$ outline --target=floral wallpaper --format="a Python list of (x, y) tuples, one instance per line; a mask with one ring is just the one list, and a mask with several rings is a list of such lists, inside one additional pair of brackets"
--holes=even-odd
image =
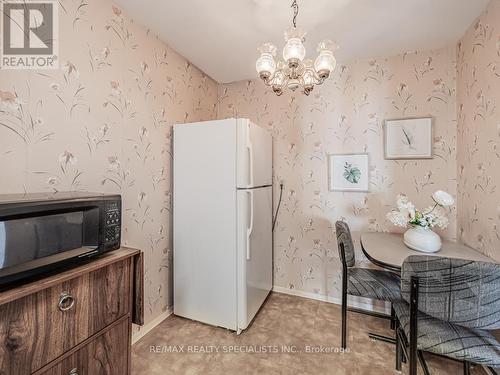
[[(457, 47), (425, 52), (409, 52), (398, 56), (358, 61), (338, 66), (332, 78), (306, 98), (300, 93), (277, 97), (258, 80), (219, 85), (159, 40), (155, 34), (139, 26), (118, 7), (109, 1), (60, 0), (60, 70), (0, 71), (0, 169), (3, 175), (0, 184), (0, 193), (79, 190), (122, 193), (124, 206), (123, 244), (144, 249), (146, 257), (146, 322), (151, 321), (171, 306), (171, 128), (173, 124), (237, 116), (247, 117), (270, 130), (274, 137), (274, 165), (275, 197), (279, 197), (279, 183), (284, 182), (284, 194), (275, 235), (275, 285), (281, 288), (336, 298), (340, 297), (340, 269), (334, 230), (334, 222), (342, 217), (348, 221), (359, 249), (359, 232), (364, 231), (396, 231), (384, 215), (394, 207), (397, 194), (405, 192), (416, 205), (426, 207), (433, 191), (441, 189), (458, 196), (458, 234), (456, 208), (449, 213), (450, 226), (440, 234), (451, 239), (459, 237), (468, 244), (498, 259), (500, 215), (498, 149), (500, 126), (497, 106), (500, 101), (500, 0), (494, 0)], [(434, 120), (434, 158), (430, 160), (384, 160), (383, 125), (385, 119), (432, 116)], [(366, 153), (370, 156), (370, 193), (328, 191), (328, 153)]]
[(107, 1), (61, 0), (59, 11), (60, 33), (60, 70), (0, 71), (0, 168), (2, 174), (0, 193), (77, 190), (121, 193), (123, 198), (123, 236), (125, 245), (142, 249), (145, 253), (146, 311), (146, 323), (166, 310), (171, 304), (171, 195), (170, 167), (171, 163), (171, 128), (174, 123), (215, 119), (216, 113), (217, 84), (171, 49), (159, 41), (156, 35), (137, 25), (118, 7)]
[[(334, 226), (336, 220), (343, 218), (349, 222), (359, 249), (359, 232), (364, 231), (396, 231), (384, 216), (395, 206), (396, 196), (405, 192), (417, 206), (427, 207), (434, 191), (442, 189), (456, 196), (456, 48), (452, 47), (435, 51), (405, 54), (389, 58), (356, 61), (347, 65), (338, 66), (333, 77), (315, 89), (309, 98), (299, 93), (277, 97), (258, 80), (240, 82), (219, 86), (219, 118), (235, 116), (248, 117), (258, 124), (267, 127), (274, 135), (274, 165), (275, 197), (279, 197), (279, 183), (284, 182), (283, 200), (275, 234), (275, 285), (286, 289), (340, 299), (340, 281), (341, 275)], [(434, 119), (434, 158), (430, 160), (384, 160), (383, 125), (385, 119), (411, 117), (431, 115)], [(329, 192), (328, 187), (327, 154), (370, 153), (370, 193)], [(449, 238), (456, 237), (456, 214), (454, 209), (450, 214), (450, 225), (443, 235)]]
[(470, 28), (459, 44), (458, 53), (458, 78), (457, 93), (458, 115), (458, 230), (461, 241), (500, 261), (500, 0), (492, 0), (484, 12)]

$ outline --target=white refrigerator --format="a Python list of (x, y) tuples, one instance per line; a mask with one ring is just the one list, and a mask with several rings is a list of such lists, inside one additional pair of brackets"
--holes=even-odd
[(173, 263), (174, 285), (174, 314), (205, 323), (241, 332), (246, 329), (267, 297), (272, 287), (272, 137), (269, 132), (246, 119), (228, 119), (196, 123), (175, 125), (173, 131)]

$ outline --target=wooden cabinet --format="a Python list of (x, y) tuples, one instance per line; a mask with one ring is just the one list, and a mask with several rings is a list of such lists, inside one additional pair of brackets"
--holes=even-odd
[[(4, 345), (0, 345), (0, 367), (7, 374), (30, 374), (47, 363), (55, 359), (88, 337), (88, 307), (90, 300), (88, 293), (88, 274), (65, 282), (61, 284), (0, 306), (0, 342)], [(60, 296), (66, 291), (71, 292), (75, 302), (73, 307), (67, 311), (60, 311), (58, 305)]]
[(121, 320), (110, 328), (81, 348), (46, 371), (41, 372), (40, 375), (105, 375), (128, 374), (128, 341), (123, 339), (128, 336), (128, 321), (126, 318)]
[(130, 308), (132, 291), (130, 287), (131, 273), (131, 268), (133, 265), (130, 259), (125, 262), (118, 262), (106, 267), (100, 269), (89, 274), (89, 295), (90, 299), (88, 319), (89, 323), (89, 335), (90, 335), (102, 329), (123, 316), (131, 312)]
[(52, 374), (77, 375), (124, 375), (129, 373), (131, 322), (142, 324), (142, 298), (137, 294), (142, 292), (142, 259), (142, 253), (136, 250), (123, 248), (109, 253), (90, 263), (15, 289), (0, 293), (0, 375)]

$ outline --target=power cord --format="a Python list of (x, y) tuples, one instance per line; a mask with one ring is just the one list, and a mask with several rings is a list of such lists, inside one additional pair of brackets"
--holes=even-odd
[(283, 183), (280, 183), (280, 194), (278, 203), (275, 215), (273, 221), (272, 228), (273, 233), (275, 228), (275, 227), (278, 216), (279, 211), (282, 199), (282, 196), (284, 185)]

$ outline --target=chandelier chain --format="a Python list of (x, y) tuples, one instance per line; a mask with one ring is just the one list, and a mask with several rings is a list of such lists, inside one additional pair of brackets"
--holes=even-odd
[(296, 21), (298, 14), (299, 10), (299, 6), (298, 5), (297, 0), (293, 0), (291, 7), (292, 9), (293, 7), (293, 15), (294, 13), (293, 20), (293, 25), (295, 29), (296, 27)]

